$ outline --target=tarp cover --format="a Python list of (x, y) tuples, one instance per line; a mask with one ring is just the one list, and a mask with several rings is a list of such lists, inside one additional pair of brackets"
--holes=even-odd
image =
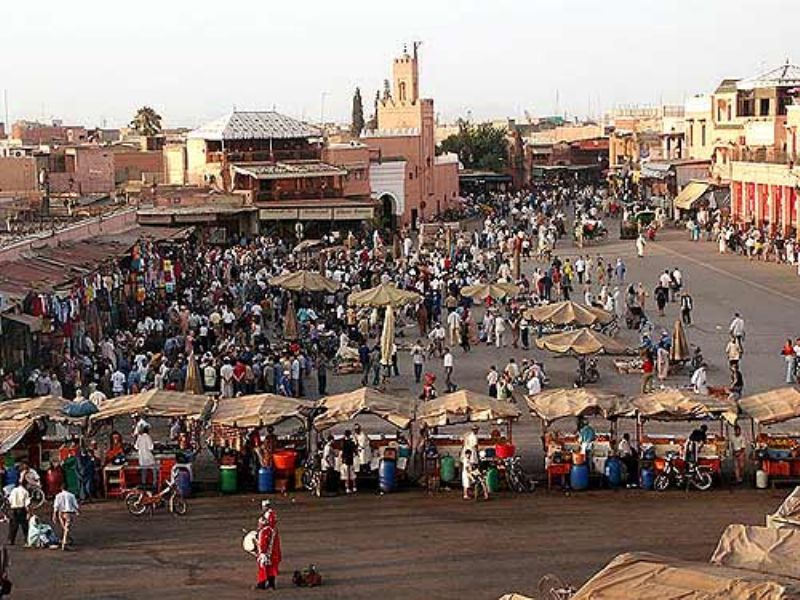
[(700, 420), (721, 416), (731, 423), (735, 423), (737, 416), (737, 407), (735, 402), (727, 399), (707, 395), (695, 394), (692, 390), (669, 388), (655, 392), (635, 397), (631, 400), (631, 404), (641, 417), (653, 420), (670, 421), (679, 421)]
[(53, 421), (64, 422), (73, 420), (65, 414), (62, 410), (67, 401), (62, 398), (51, 396), (41, 396), (43, 397), (25, 398), (5, 401), (0, 404), (0, 421), (19, 419), (30, 419), (47, 418)]
[(304, 270), (293, 272), (277, 276), (269, 280), (270, 285), (293, 291), (322, 291), (333, 292), (337, 290), (340, 285), (335, 281), (327, 278), (316, 272)]
[(700, 563), (685, 562), (645, 553), (629, 553), (618, 556), (580, 588), (571, 600), (793, 600), (797, 598), (795, 584), (790, 580), (777, 581), (772, 577), (753, 572)]
[(349, 421), (363, 413), (372, 414), (401, 429), (407, 428), (413, 419), (416, 400), (412, 397), (389, 394), (372, 388), (362, 387), (354, 391), (325, 397), (320, 402), (320, 406), (328, 409), (314, 419), (314, 427), (319, 430), (327, 429), (337, 424)]
[(532, 414), (540, 418), (547, 423), (563, 418), (586, 416), (600, 416), (604, 418), (610, 418), (629, 411), (631, 406), (621, 395), (606, 391), (584, 388), (564, 388), (546, 391), (534, 396), (526, 396), (526, 401)]
[(765, 425), (777, 423), (800, 417), (800, 391), (794, 387), (784, 387), (773, 390), (749, 396), (740, 400), (739, 405), (742, 411), (758, 423)]
[(622, 344), (603, 334), (589, 329), (579, 329), (572, 331), (550, 335), (536, 340), (536, 344), (540, 349), (544, 349), (561, 354), (567, 354), (588, 355), (603, 352), (607, 354), (623, 354), (627, 352), (627, 348)]
[(244, 428), (270, 426), (292, 418), (305, 418), (313, 408), (314, 402), (299, 399), (295, 399), (273, 394), (258, 394), (232, 398), (220, 398), (211, 417), (212, 424)]
[(421, 405), (418, 415), (419, 420), (429, 426), (444, 426), (449, 424), (466, 422), (487, 421), (498, 419), (515, 419), (520, 416), (520, 412), (515, 405), (501, 401), (489, 396), (467, 390), (459, 390), (427, 402)]
[(350, 294), (347, 302), (351, 305), (360, 306), (379, 307), (392, 306), (396, 307), (421, 301), (421, 296), (415, 292), (400, 289), (391, 284), (381, 284), (379, 286)]
[(800, 579), (800, 563), (797, 558), (800, 554), (800, 530), (791, 528), (772, 529), (764, 527), (733, 524), (728, 526), (721, 537), (709, 562), (723, 566), (748, 570), (771, 575)]
[(34, 426), (36, 420), (29, 418), (20, 418), (18, 419), (10, 419), (0, 420), (0, 454), (4, 454), (12, 449)]
[(794, 523), (800, 527), (800, 487), (796, 487), (784, 500), (777, 510), (772, 516), (781, 520)]
[(598, 308), (584, 306), (571, 301), (564, 301), (528, 309), (525, 313), (525, 317), (539, 323), (548, 323), (556, 325), (570, 325), (589, 326), (598, 323), (603, 324), (610, 323), (614, 318), (613, 314)]
[(154, 417), (181, 417), (200, 418), (211, 403), (210, 398), (204, 395), (198, 395), (166, 390), (153, 389), (138, 394), (123, 396), (107, 400), (99, 411), (89, 418), (95, 422), (120, 416), (136, 414)]
[(499, 600), (533, 600), (533, 599), (527, 596), (520, 595), (520, 594), (513, 593), (511, 594), (507, 594), (501, 597)]

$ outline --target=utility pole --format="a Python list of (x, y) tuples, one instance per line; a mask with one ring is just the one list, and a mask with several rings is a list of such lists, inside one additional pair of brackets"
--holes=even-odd
[(321, 93), (321, 97), (320, 120), (320, 126), (324, 128), (325, 103), (326, 96), (329, 94), (326, 90)]
[(4, 106), (5, 118), (6, 138), (10, 138), (11, 134), (11, 126), (9, 122), (9, 118), (8, 95), (8, 90), (4, 88)]

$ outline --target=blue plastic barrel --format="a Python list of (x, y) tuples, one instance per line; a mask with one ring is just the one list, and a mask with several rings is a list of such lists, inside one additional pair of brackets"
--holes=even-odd
[(11, 466), (5, 470), (4, 478), (3, 482), (4, 486), (14, 485), (15, 486), (17, 485), (19, 478), (19, 469), (15, 466)]
[(189, 471), (186, 469), (177, 468), (175, 471), (175, 482), (178, 492), (182, 498), (190, 498), (192, 490), (191, 477)]
[(570, 485), (572, 489), (578, 491), (587, 489), (589, 486), (589, 469), (587, 464), (573, 464), (570, 471)]
[(379, 486), (381, 491), (385, 493), (393, 491), (395, 489), (396, 481), (396, 462), (392, 460), (382, 459), (379, 466)]
[(646, 490), (654, 490), (655, 471), (650, 468), (642, 468), (640, 472), (641, 484), (642, 488)]
[(274, 470), (270, 467), (261, 467), (258, 472), (258, 477), (257, 488), (259, 493), (274, 493), (275, 489)]
[(615, 457), (610, 457), (606, 460), (604, 473), (608, 486), (614, 488), (622, 486), (622, 472), (621, 461)]

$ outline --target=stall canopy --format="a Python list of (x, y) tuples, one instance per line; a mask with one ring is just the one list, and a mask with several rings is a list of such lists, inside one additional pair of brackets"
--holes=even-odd
[(36, 423), (36, 419), (24, 417), (10, 419), (4, 419), (0, 420), (0, 454), (4, 454), (13, 448), (16, 444), (20, 442), (27, 433), (32, 430)]
[(695, 181), (691, 181), (681, 190), (674, 200), (673, 204), (676, 209), (689, 210), (693, 208), (696, 202), (702, 198), (710, 188), (709, 184)]
[(737, 416), (737, 406), (732, 400), (706, 395), (696, 394), (690, 390), (674, 388), (661, 390), (653, 393), (640, 395), (631, 399), (630, 403), (640, 417), (652, 420), (673, 421), (702, 420), (721, 416), (731, 423), (735, 423)]
[(604, 324), (609, 323), (614, 319), (614, 315), (601, 309), (586, 307), (571, 301), (564, 301), (528, 309), (525, 313), (525, 317), (539, 323), (548, 323), (563, 326), (571, 325), (576, 326), (590, 326), (596, 324)]
[(349, 421), (361, 414), (372, 414), (401, 429), (407, 428), (413, 419), (416, 401), (411, 395), (396, 395), (379, 391), (373, 388), (363, 387), (353, 391), (325, 397), (319, 402), (318, 407), (326, 410), (314, 419), (314, 427), (318, 430), (324, 430), (340, 423)]
[(528, 406), (532, 414), (549, 424), (559, 419), (571, 417), (598, 416), (608, 419), (630, 411), (630, 405), (621, 395), (610, 392), (585, 388), (564, 388), (546, 391), (534, 396), (525, 396)]
[(120, 416), (136, 414), (153, 417), (178, 417), (201, 418), (211, 404), (211, 400), (208, 396), (156, 389), (152, 389), (138, 394), (123, 396), (108, 400), (99, 411), (90, 417), (91, 421), (95, 422), (113, 418)]
[(295, 399), (273, 394), (258, 394), (233, 398), (220, 398), (217, 402), (211, 418), (211, 424), (216, 425), (223, 425), (242, 428), (271, 426), (293, 418), (305, 419), (313, 409), (314, 403), (310, 401)]
[(489, 421), (499, 419), (515, 419), (520, 416), (520, 412), (515, 405), (497, 400), (489, 396), (467, 390), (460, 390), (432, 400), (422, 405), (418, 414), (418, 420), (429, 426), (443, 426), (456, 423), (482, 421)]
[(767, 516), (767, 522), (768, 526), (782, 527), (780, 526), (800, 527), (800, 487), (796, 487), (784, 500), (775, 513)]
[(785, 387), (749, 396), (739, 401), (739, 406), (745, 414), (761, 425), (767, 425), (786, 421), (800, 416), (800, 391), (793, 387)]
[(507, 296), (516, 296), (520, 291), (520, 287), (511, 283), (495, 282), (493, 283), (481, 283), (463, 287), (461, 288), (460, 292), (462, 296), (480, 300), (490, 297), (494, 299), (501, 299)]
[(607, 354), (625, 354), (628, 350), (624, 345), (605, 335), (589, 329), (580, 329), (551, 335), (536, 340), (536, 344), (539, 348), (562, 354), (588, 355), (603, 352)]
[(41, 397), (16, 399), (7, 401), (0, 403), (0, 421), (33, 419), (46, 418), (52, 421), (72, 421), (63, 411), (66, 401), (62, 398), (51, 396), (43, 396)]
[(270, 285), (292, 291), (323, 292), (335, 292), (340, 285), (335, 281), (327, 278), (316, 272), (304, 270), (294, 272), (277, 276), (269, 280)]
[(789, 600), (796, 597), (798, 582), (788, 579), (779, 579), (759, 573), (707, 564), (680, 561), (645, 553), (629, 553), (618, 556), (580, 588), (571, 600)]
[(791, 528), (774, 529), (763, 527), (732, 524), (726, 528), (709, 562), (722, 566), (747, 570), (782, 577), (789, 577), (800, 580), (800, 563), (797, 559), (800, 554), (800, 530)]
[(373, 288), (350, 294), (348, 301), (349, 305), (375, 307), (385, 307), (390, 306), (397, 307), (415, 303), (421, 301), (421, 296), (415, 292), (400, 289), (393, 285), (386, 283)]

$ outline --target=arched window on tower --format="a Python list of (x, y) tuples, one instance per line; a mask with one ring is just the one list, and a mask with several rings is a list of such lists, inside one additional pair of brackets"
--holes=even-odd
[(398, 88), (399, 98), (401, 102), (407, 101), (406, 100), (406, 83), (404, 82), (400, 82)]

